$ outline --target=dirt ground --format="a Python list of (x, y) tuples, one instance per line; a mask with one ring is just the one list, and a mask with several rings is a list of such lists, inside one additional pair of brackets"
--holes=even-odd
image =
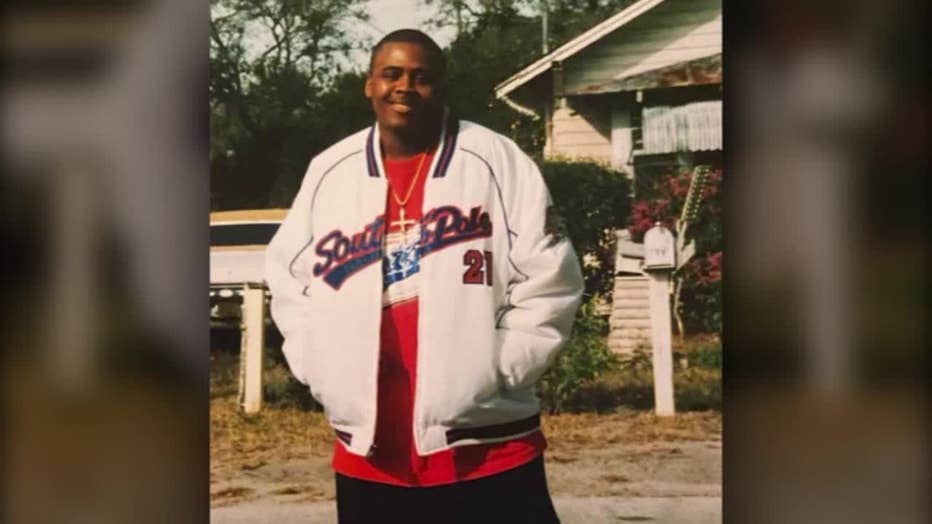
[[(666, 419), (641, 411), (621, 411), (610, 414), (564, 414), (544, 417), (542, 424), (550, 446), (545, 454), (550, 492), (556, 497), (717, 497), (721, 495), (721, 416), (717, 411), (685, 413)], [(238, 414), (234, 396), (225, 395), (211, 400), (211, 506), (215, 508), (249, 502), (304, 503), (334, 499), (333, 476), (330, 465), (333, 436), (322, 414), (290, 408), (267, 409), (254, 417)]]

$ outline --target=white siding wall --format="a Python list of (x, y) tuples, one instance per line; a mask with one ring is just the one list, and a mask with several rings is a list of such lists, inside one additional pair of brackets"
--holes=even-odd
[(607, 164), (611, 162), (613, 153), (611, 139), (611, 114), (602, 108), (580, 103), (576, 107), (570, 106), (572, 102), (558, 107), (553, 111), (553, 142), (548, 149), (551, 156), (564, 156), (582, 159), (589, 159)]
[(628, 107), (617, 107), (612, 110), (611, 133), (611, 139), (612, 155), (611, 166), (615, 169), (625, 173), (630, 176), (634, 174), (633, 162), (631, 162), (633, 150), (632, 127), (630, 115), (632, 109)]
[(650, 334), (650, 313), (648, 289), (649, 283), (648, 276), (623, 276), (616, 277), (613, 298), (612, 311), (609, 319), (610, 331), (607, 342), (609, 347), (613, 352), (621, 354), (628, 354), (639, 348), (650, 350), (651, 345)]
[(564, 62), (564, 93), (584, 93), (586, 87), (628, 77), (659, 68), (686, 61), (722, 53), (722, 15), (721, 0), (668, 0), (603, 38)]

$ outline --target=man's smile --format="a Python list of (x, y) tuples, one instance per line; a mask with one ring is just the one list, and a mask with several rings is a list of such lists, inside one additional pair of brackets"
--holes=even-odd
[(394, 111), (402, 114), (406, 114), (415, 111), (416, 107), (412, 104), (404, 102), (396, 101), (392, 101), (388, 103)]

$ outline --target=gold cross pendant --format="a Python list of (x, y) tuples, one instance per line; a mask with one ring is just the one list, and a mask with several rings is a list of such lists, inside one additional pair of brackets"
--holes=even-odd
[(405, 210), (403, 206), (401, 206), (399, 212), (400, 219), (395, 221), (390, 222), (390, 227), (400, 227), (401, 231), (403, 237), (406, 237), (406, 225), (412, 225), (417, 223), (417, 221), (412, 219), (405, 219)]

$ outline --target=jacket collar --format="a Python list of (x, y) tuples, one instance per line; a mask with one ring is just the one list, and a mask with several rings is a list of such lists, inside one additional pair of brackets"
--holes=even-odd
[[(459, 122), (457, 118), (451, 115), (449, 109), (445, 109), (438, 150), (439, 154), (434, 155), (429, 171), (434, 179), (444, 177), (455, 149), (459, 127)], [(379, 132), (377, 122), (371, 126), (368, 134), (365, 148), (368, 176), (377, 178), (385, 176), (379, 138)]]

